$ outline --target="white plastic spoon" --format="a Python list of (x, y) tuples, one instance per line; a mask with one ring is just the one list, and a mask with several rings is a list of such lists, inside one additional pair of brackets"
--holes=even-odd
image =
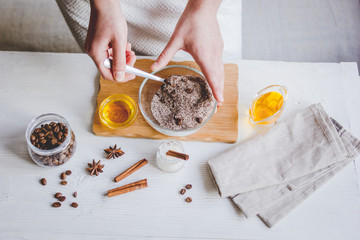
[[(154, 80), (162, 82), (164, 81), (164, 79), (146, 72), (136, 68), (126, 65), (126, 67), (125, 72), (134, 74), (137, 76), (138, 76)], [(108, 58), (106, 58), (103, 63), (103, 65), (107, 68), (111, 69), (112, 65), (112, 60)]]

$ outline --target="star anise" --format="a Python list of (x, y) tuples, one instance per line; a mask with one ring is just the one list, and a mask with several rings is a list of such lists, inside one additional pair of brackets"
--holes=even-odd
[(104, 149), (104, 150), (107, 155), (106, 159), (114, 158), (114, 159), (119, 157), (123, 155), (125, 153), (120, 149), (122, 148), (118, 148), (117, 150), (117, 146), (115, 143), (114, 147), (109, 146), (109, 148), (108, 149)]
[(100, 165), (100, 160), (97, 162), (96, 163), (94, 159), (92, 163), (88, 163), (88, 167), (89, 166), (86, 170), (90, 172), (90, 176), (92, 176), (94, 173), (97, 177), (99, 174), (99, 173), (103, 172), (102, 167), (103, 169), (104, 165)]

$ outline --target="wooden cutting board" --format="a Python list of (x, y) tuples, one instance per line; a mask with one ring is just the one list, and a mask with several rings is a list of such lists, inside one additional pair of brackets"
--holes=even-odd
[[(138, 90), (144, 78), (137, 77), (133, 80), (126, 83), (119, 83), (104, 79), (100, 76), (100, 90), (97, 97), (97, 107), (94, 118), (93, 130), (96, 135), (103, 136), (116, 136), (138, 138), (165, 139), (190, 140), (193, 141), (219, 142), (232, 143), (236, 142), (238, 135), (238, 88), (237, 84), (238, 80), (238, 68), (236, 64), (225, 64), (225, 84), (224, 97), (225, 101), (221, 107), (217, 111), (209, 122), (198, 131), (192, 135), (181, 137), (172, 137), (161, 134), (152, 128), (145, 120), (139, 110), (137, 118), (133, 124), (129, 127), (124, 129), (111, 129), (101, 124), (98, 114), (99, 106), (104, 99), (110, 95), (122, 93), (131, 97), (138, 103)], [(145, 71), (150, 72), (150, 67), (154, 61), (147, 59), (136, 60), (135, 67)], [(192, 67), (199, 70), (201, 70), (196, 63), (192, 61), (185, 61), (183, 62), (171, 62), (167, 65), (183, 65)]]

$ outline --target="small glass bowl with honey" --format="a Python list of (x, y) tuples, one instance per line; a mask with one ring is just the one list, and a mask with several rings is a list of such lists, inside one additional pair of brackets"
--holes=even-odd
[(101, 102), (99, 109), (99, 117), (102, 124), (107, 127), (115, 129), (129, 127), (135, 120), (138, 113), (138, 107), (135, 101), (130, 97), (126, 95), (122, 94), (116, 94), (108, 97)]
[(287, 88), (283, 86), (277, 85), (271, 85), (259, 91), (254, 97), (252, 101), (251, 106), (249, 110), (250, 118), (250, 124), (258, 131), (262, 132), (267, 130), (273, 126), (282, 113), (286, 105), (287, 99)]

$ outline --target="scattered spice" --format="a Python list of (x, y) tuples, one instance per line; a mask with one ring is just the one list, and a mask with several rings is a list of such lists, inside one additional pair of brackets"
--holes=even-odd
[(66, 176), (65, 172), (62, 172), (60, 176), (61, 179), (64, 180), (66, 179)]
[(77, 208), (78, 207), (78, 203), (74, 202), (72, 204), (71, 202), (71, 206), (74, 208)]
[(58, 198), (62, 196), (62, 193), (59, 192), (55, 194), (55, 198)]
[(191, 203), (192, 202), (192, 198), (191, 197), (187, 197), (185, 200), (186, 202)]
[(186, 193), (186, 188), (185, 190), (184, 188), (180, 190), (180, 194), (183, 195)]
[(70, 170), (68, 170), (64, 173), (67, 175), (71, 175), (72, 173), (72, 171)]
[(148, 187), (147, 180), (148, 179), (142, 179), (142, 180), (125, 185), (114, 189), (108, 190), (107, 195), (109, 197), (118, 196), (116, 195), (124, 194), (130, 192)]
[(44, 178), (43, 177), (40, 181), (41, 184), (45, 186), (47, 184), (47, 180)]
[(65, 196), (61, 196), (57, 199), (62, 202), (66, 200), (66, 197)]
[(61, 206), (61, 203), (60, 202), (56, 202), (52, 204), (52, 207), (57, 208)]
[(190, 184), (188, 184), (184, 187), (189, 190), (190, 189), (192, 188), (192, 185)]
[(64, 180), (59, 183), (62, 185), (67, 185), (67, 181), (64, 181)]
[(184, 153), (180, 153), (172, 150), (168, 150), (166, 153), (166, 155), (178, 158), (183, 160), (187, 160), (189, 159), (189, 155)]
[(92, 163), (88, 163), (88, 165), (89, 167), (85, 170), (89, 171), (90, 175), (91, 176), (95, 174), (97, 176), (104, 171), (101, 169), (105, 166), (100, 164), (100, 160), (97, 162), (96, 163), (94, 159)]
[(114, 159), (119, 157), (125, 154), (121, 149), (122, 148), (118, 148), (117, 150), (117, 146), (115, 143), (114, 147), (109, 146), (109, 148), (105, 149), (104, 150), (104, 151), (107, 155), (106, 159), (114, 158)]
[(142, 159), (120, 174), (113, 179), (115, 180), (113, 181), (118, 182), (123, 179), (130, 175), (144, 166), (149, 162), (145, 159)]

